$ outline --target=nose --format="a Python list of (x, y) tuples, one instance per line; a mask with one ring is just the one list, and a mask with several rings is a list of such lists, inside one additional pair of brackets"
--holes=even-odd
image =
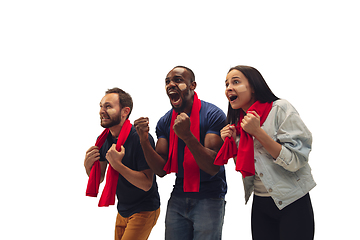
[(171, 80), (171, 81), (168, 82), (165, 87), (166, 89), (170, 88), (173, 88), (177, 86), (175, 82)]
[(225, 90), (228, 91), (232, 91), (233, 89), (233, 88), (232, 84), (228, 84), (230, 85), (227, 85)]
[(105, 109), (105, 107), (100, 107), (99, 113), (100, 115), (106, 112)]

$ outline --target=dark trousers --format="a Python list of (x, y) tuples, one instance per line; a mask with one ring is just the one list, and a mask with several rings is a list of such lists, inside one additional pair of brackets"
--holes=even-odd
[(312, 240), (314, 237), (314, 216), (311, 202), (309, 194), (306, 194), (305, 196), (292, 203), (281, 210), (278, 209), (271, 197), (264, 197), (254, 196), (252, 210), (251, 224), (253, 240)]

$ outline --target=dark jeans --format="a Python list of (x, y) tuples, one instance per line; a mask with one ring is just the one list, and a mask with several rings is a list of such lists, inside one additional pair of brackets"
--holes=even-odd
[(314, 218), (312, 206), (309, 194), (306, 195), (281, 210), (278, 209), (271, 197), (264, 197), (254, 196), (251, 221), (253, 240), (312, 240), (314, 237)]
[(170, 240), (219, 240), (221, 239), (225, 210), (225, 203), (224, 199), (201, 199), (181, 198), (172, 196), (169, 200), (167, 208), (165, 223), (165, 239)]

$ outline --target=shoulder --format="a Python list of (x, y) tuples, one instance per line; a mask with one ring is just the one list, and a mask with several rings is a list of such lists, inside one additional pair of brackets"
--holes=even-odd
[(134, 126), (132, 126), (128, 136), (128, 140), (129, 139), (133, 140), (131, 141), (135, 140), (139, 140), (139, 137), (136, 130)]
[(201, 100), (201, 110), (199, 110), (205, 113), (203, 114), (208, 114), (212, 115), (210, 114), (222, 115), (226, 117), (225, 113), (218, 107), (214, 104)]
[(222, 110), (214, 104), (209, 102), (207, 102), (203, 100), (201, 100), (201, 109), (205, 108), (204, 109), (204, 110), (211, 111), (221, 111), (222, 113)]
[(292, 113), (298, 113), (297, 111), (290, 102), (284, 99), (279, 99), (275, 101), (274, 100), (273, 106), (273, 110), (274, 108), (277, 109), (279, 111), (281, 111), (289, 114)]
[(201, 101), (202, 103), (200, 113), (200, 115), (207, 116), (205, 117), (211, 121), (226, 121), (226, 116), (225, 114), (220, 108), (213, 104), (205, 101)]
[[(139, 142), (140, 144), (140, 138), (134, 126), (134, 124), (131, 128), (128, 138), (129, 139), (132, 141)], [(152, 135), (149, 132), (148, 136), (149, 134), (149, 138), (150, 142), (154, 142)]]
[(157, 125), (161, 124), (160, 125), (166, 124), (164, 125), (168, 124), (170, 125), (172, 114), (173, 110), (171, 109), (165, 113), (158, 121)]

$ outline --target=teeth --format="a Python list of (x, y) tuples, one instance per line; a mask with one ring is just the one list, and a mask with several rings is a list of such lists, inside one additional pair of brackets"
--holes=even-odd
[(179, 94), (175, 91), (169, 91), (168, 94), (170, 95), (175, 94)]

